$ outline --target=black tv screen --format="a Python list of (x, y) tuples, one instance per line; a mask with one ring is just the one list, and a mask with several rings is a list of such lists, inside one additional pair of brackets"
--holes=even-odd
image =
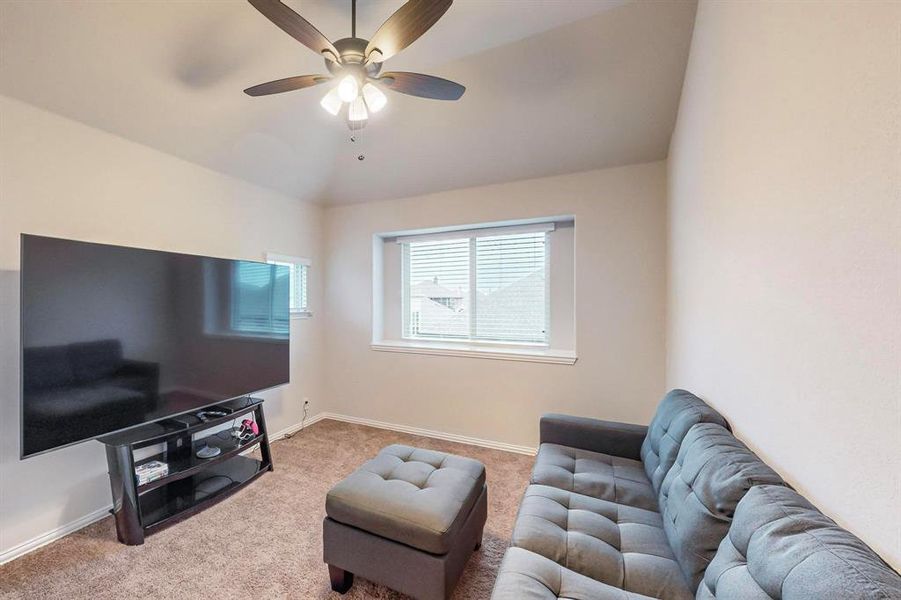
[(25, 457), (186, 412), (289, 382), (289, 268), (260, 262), (231, 260), (28, 235), (22, 235), (21, 254), (21, 455)]

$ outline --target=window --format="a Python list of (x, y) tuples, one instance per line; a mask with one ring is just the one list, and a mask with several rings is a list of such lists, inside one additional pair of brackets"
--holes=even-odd
[[(575, 216), (557, 215), (538, 219), (484, 223), (463, 228), (436, 228), (376, 233), (372, 239), (372, 335), (370, 347), (373, 351), (572, 365), (577, 361), (575, 329)], [(347, 301), (360, 302), (359, 293)]]
[(453, 341), (473, 341), (547, 345), (549, 314), (547, 233), (555, 228), (552, 224), (478, 230), (397, 238), (402, 247), (403, 325), (405, 338)]
[(274, 254), (266, 254), (266, 259), (269, 264), (285, 266), (289, 268), (290, 303), (289, 308), (291, 316), (297, 318), (311, 317), (308, 301), (308, 285), (310, 261), (306, 259)]
[(285, 305), (287, 296), (286, 292), (289, 284), (289, 270), (262, 263), (241, 261), (233, 264), (231, 318), (231, 330), (247, 334), (288, 335), (288, 312)]

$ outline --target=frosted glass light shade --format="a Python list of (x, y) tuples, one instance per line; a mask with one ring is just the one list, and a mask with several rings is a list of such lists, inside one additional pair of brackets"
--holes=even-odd
[(340, 82), (337, 88), (340, 99), (345, 102), (353, 102), (359, 96), (359, 85), (356, 78), (352, 75), (346, 75)]
[(348, 112), (348, 120), (352, 122), (361, 121), (365, 121), (368, 117), (368, 113), (363, 98), (359, 97), (351, 103)]
[(370, 83), (366, 83), (363, 87), (362, 92), (363, 97), (369, 110), (374, 113), (380, 111), (387, 103), (387, 98), (383, 92), (376, 86)]
[(343, 103), (338, 93), (338, 88), (333, 88), (321, 99), (320, 106), (332, 115), (337, 115), (341, 108)]

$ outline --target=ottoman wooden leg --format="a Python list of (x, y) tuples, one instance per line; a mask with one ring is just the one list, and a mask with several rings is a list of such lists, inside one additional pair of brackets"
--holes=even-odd
[(342, 569), (329, 564), (328, 566), (331, 585), (332, 590), (341, 594), (344, 594), (352, 587), (354, 575), (351, 573)]

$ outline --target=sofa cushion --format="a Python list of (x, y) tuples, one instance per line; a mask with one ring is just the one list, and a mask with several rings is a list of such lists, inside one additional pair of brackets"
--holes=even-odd
[(796, 492), (785, 486), (756, 486), (750, 490), (738, 504), (730, 529), (709, 566), (697, 593), (697, 600), (736, 598), (768, 600), (802, 600), (826, 598), (840, 598), (844, 600), (885, 600), (901, 598), (901, 577), (886, 564), (862, 541), (837, 525)]
[(511, 545), (535, 552), (571, 570), (616, 588), (657, 598), (674, 599), (693, 599), (693, 588), (689, 589), (668, 544), (660, 514), (653, 511), (628, 506), (542, 485), (530, 485), (521, 504), (513, 533)]
[(667, 473), (675, 460), (683, 438), (694, 424), (705, 422), (716, 423), (728, 429), (729, 426), (725, 418), (696, 396), (684, 390), (674, 389), (662, 399), (649, 426), (648, 434), (641, 447), (641, 457), (647, 477), (650, 481), (656, 496)]
[(692, 427), (683, 439), (677, 458), (661, 485), (659, 501), (663, 526), (676, 559), (693, 590), (697, 589), (704, 572), (728, 530), (738, 503), (753, 485), (784, 485), (783, 479), (729, 432), (718, 424), (701, 423)]
[(597, 581), (561, 566), (553, 561), (524, 549), (514, 547), (507, 550), (500, 568), (491, 598), (494, 600), (648, 600), (647, 596), (629, 592)]
[(110, 376), (118, 370), (122, 363), (123, 352), (121, 342), (115, 339), (70, 344), (68, 348), (69, 357), (75, 377), (81, 383), (91, 383)]
[(551, 486), (601, 499), (657, 511), (657, 496), (646, 476), (641, 462), (600, 453), (554, 444), (545, 443), (540, 446), (531, 477), (531, 483)]
[(49, 347), (32, 347), (23, 349), (23, 387), (26, 392), (40, 390), (46, 390), (74, 385), (75, 377), (69, 359), (67, 346), (51, 346)]
[(144, 394), (134, 390), (107, 385), (79, 386), (68, 388), (44, 390), (28, 393), (27, 411), (30, 418), (40, 421), (55, 421), (82, 416), (93, 418), (109, 415), (115, 418), (123, 411), (134, 409), (145, 399)]
[(335, 521), (435, 554), (446, 554), (451, 548), (457, 534), (485, 486), (485, 471), (482, 463), (468, 458), (401, 445), (391, 445), (381, 450), (376, 457), (367, 462), (328, 492), (326, 500), (326, 513)]

